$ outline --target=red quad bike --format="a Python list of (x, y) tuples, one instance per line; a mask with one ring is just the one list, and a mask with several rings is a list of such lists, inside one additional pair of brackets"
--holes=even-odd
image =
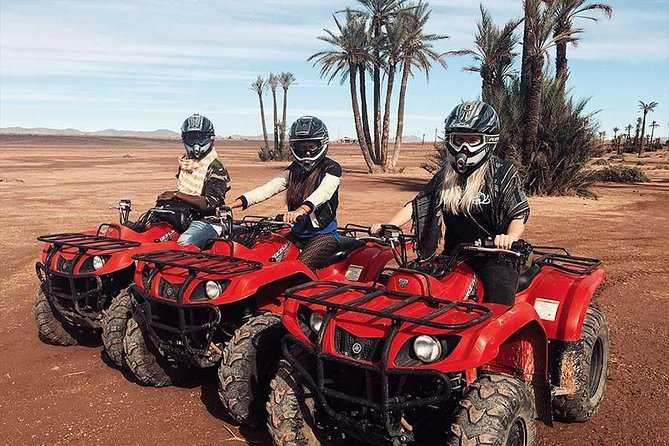
[(318, 279), (333, 280), (348, 283), (364, 283), (373, 280), (398, 251), (376, 240), (356, 239), (358, 233), (369, 234), (369, 228), (353, 225), (341, 229), (342, 236), (338, 250), (315, 272), (297, 259), (300, 253), (298, 247), (287, 238), (291, 226), (274, 218), (248, 217), (236, 223), (247, 228), (248, 232), (237, 243), (219, 239), (208, 251), (170, 250), (139, 254), (133, 257), (138, 261), (134, 284), (129, 288), (134, 300), (132, 317), (128, 322), (124, 342), (127, 364), (142, 383), (159, 387), (169, 385), (188, 367), (205, 368), (218, 366), (219, 396), (228, 413), (241, 424), (253, 425), (262, 422), (265, 416), (264, 406), (269, 390), (269, 382), (281, 357), (280, 341), (285, 333), (281, 324), (282, 294), (289, 287)]
[[(281, 344), (284, 358), (271, 385), (268, 427), (276, 446), (307, 446), (338, 443), (349, 436), (374, 445), (444, 444), (449, 446), (482, 445), (529, 446), (535, 444), (535, 417), (551, 425), (553, 416), (564, 421), (586, 421), (593, 416), (602, 402), (610, 353), (609, 328), (603, 313), (591, 306), (592, 296), (605, 277), (599, 260), (571, 256), (564, 248), (532, 247), (524, 242), (515, 242), (511, 251), (496, 249), (489, 243), (460, 245), (451, 258), (384, 271), (379, 281), (370, 286), (321, 280), (287, 289), (283, 320), (288, 333)], [(472, 270), (461, 261), (472, 255), (500, 255), (524, 256), (530, 268), (522, 274), (514, 306), (482, 303), (483, 287)], [(398, 227), (385, 227), (385, 238), (402, 238)]]
[[(34, 315), (41, 339), (48, 343), (63, 346), (74, 345), (89, 339), (101, 329), (103, 314), (113, 300), (126, 294), (125, 289), (132, 282), (135, 261), (130, 257), (135, 253), (164, 248), (171, 245), (178, 234), (170, 220), (178, 211), (167, 202), (150, 209), (135, 222), (130, 222), (131, 200), (121, 200), (118, 205), (120, 224), (103, 223), (97, 230), (79, 233), (67, 233), (39, 236), (38, 240), (45, 242), (40, 262), (36, 262), (36, 273), (42, 284), (34, 305)], [(120, 362), (113, 355), (114, 362)], [(103, 336), (105, 344), (109, 341)]]

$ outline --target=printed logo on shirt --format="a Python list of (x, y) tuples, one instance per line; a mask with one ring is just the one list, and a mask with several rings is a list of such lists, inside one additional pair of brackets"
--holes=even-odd
[(477, 206), (486, 205), (491, 203), (491, 200), (490, 195), (480, 192), (478, 196), (472, 201), (472, 204)]

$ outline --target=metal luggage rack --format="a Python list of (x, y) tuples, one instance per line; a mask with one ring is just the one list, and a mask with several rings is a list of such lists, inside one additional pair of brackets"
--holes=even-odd
[[(405, 322), (444, 330), (465, 329), (480, 323), (492, 317), (492, 312), (488, 307), (477, 304), (438, 299), (432, 296), (431, 292), (427, 295), (413, 294), (376, 287), (370, 287), (326, 281), (315, 281), (290, 288), (284, 292), (286, 297), (300, 301), (324, 306), (330, 311), (343, 310), (375, 316), (391, 320), (398, 323)], [(464, 310), (473, 317), (463, 322), (455, 323), (434, 322), (437, 318), (455, 309)], [(432, 308), (432, 311), (419, 318), (404, 315), (397, 313), (402, 309), (417, 302), (421, 302)], [(363, 305), (382, 297), (398, 300), (398, 302), (383, 309), (372, 309), (363, 307)], [(298, 294), (299, 292), (317, 286), (323, 286), (331, 288), (322, 292), (308, 296)], [(343, 302), (333, 302), (328, 299), (339, 296), (347, 292), (351, 292), (351, 298)]]
[(213, 254), (197, 251), (164, 250), (147, 253), (132, 255), (133, 260), (143, 261), (158, 266), (168, 266), (185, 269), (193, 273), (206, 273), (216, 275), (235, 275), (261, 269), (263, 265), (259, 262), (230, 256)]
[(75, 233), (63, 233), (38, 236), (37, 240), (52, 244), (59, 248), (63, 246), (76, 248), (82, 251), (92, 250), (101, 251), (105, 251), (130, 248), (140, 246), (141, 242), (109, 237), (98, 235)]
[[(541, 266), (549, 266), (564, 272), (577, 275), (588, 275), (601, 266), (603, 262), (599, 259), (573, 256), (564, 248), (547, 246), (534, 246), (534, 253), (540, 256), (534, 262)], [(549, 252), (551, 251), (561, 251), (559, 252)]]

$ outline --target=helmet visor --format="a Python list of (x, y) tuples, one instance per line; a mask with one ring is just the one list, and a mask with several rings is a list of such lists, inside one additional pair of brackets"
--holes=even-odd
[(205, 132), (194, 131), (190, 132), (187, 132), (182, 135), (182, 139), (185, 145), (189, 146), (193, 146), (197, 144), (203, 146), (211, 142), (211, 135)]
[(303, 158), (311, 158), (316, 156), (319, 154), (322, 145), (320, 141), (312, 140), (307, 140), (303, 141), (295, 141), (291, 142), (291, 147), (296, 157)]

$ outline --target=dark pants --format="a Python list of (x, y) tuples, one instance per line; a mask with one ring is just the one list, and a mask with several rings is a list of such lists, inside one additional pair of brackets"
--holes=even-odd
[(516, 260), (502, 254), (491, 256), (477, 257), (467, 261), (467, 263), (476, 273), (481, 280), (484, 288), (484, 295), (483, 302), (488, 303), (496, 303), (510, 306), (514, 304), (518, 285), (519, 273), (519, 267)]

